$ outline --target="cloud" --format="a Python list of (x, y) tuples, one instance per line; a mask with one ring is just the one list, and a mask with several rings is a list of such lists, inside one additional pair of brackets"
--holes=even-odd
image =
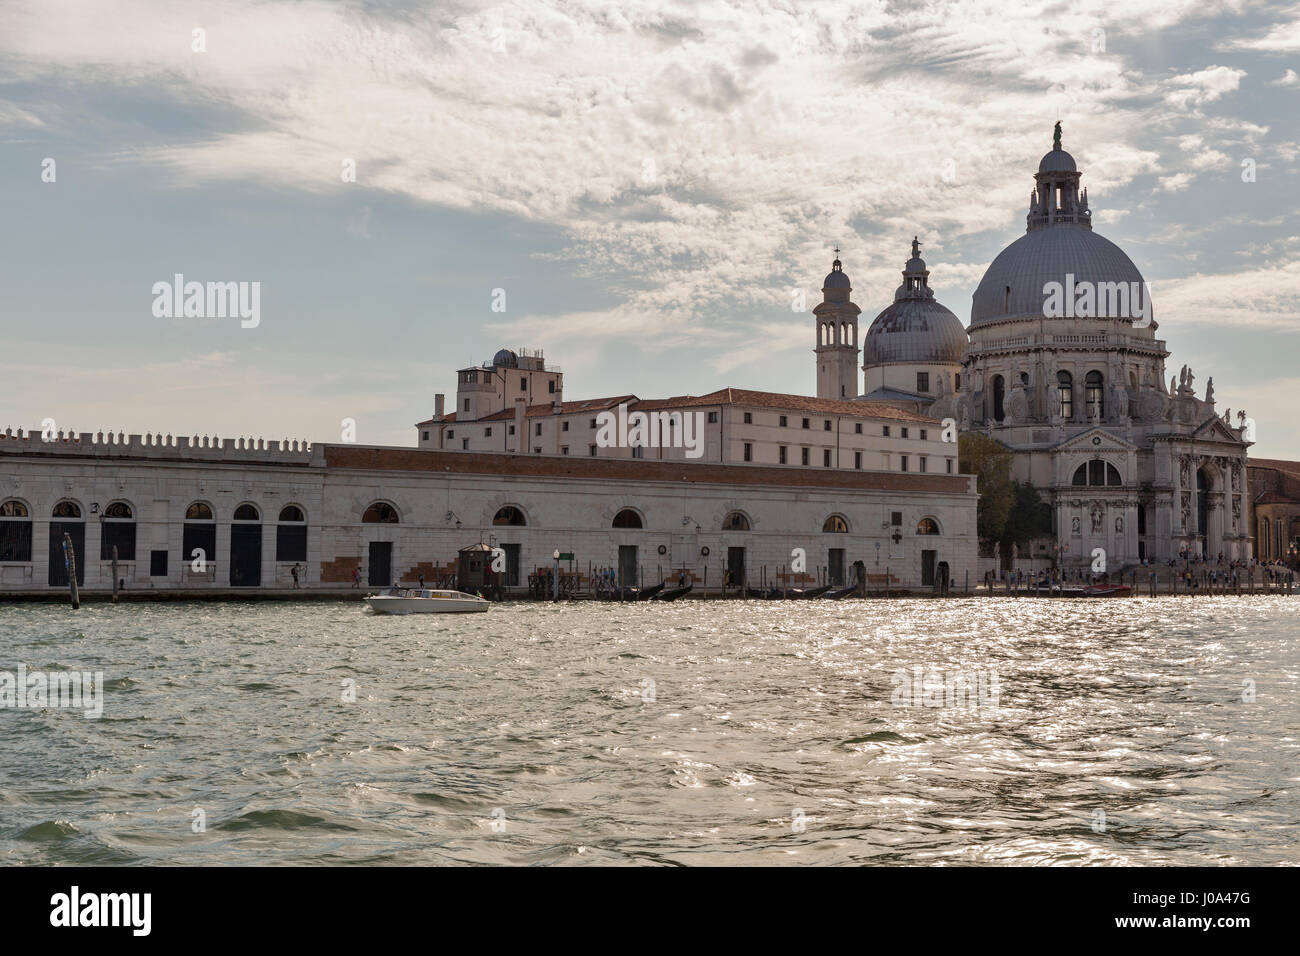
[(1287, 69), (1282, 76), (1275, 80), (1271, 81), (1270, 85), (1287, 87), (1300, 85), (1300, 75), (1297, 75), (1296, 71), (1292, 69)]
[(1245, 50), (1272, 53), (1289, 53), (1300, 52), (1300, 18), (1286, 23), (1274, 25), (1261, 36), (1251, 39), (1237, 38), (1222, 44), (1219, 48), (1231, 50)]
[(1177, 75), (1171, 78), (1169, 83), (1177, 87), (1165, 93), (1165, 100), (1172, 105), (1184, 109), (1198, 107), (1219, 99), (1225, 95), (1238, 89), (1242, 78), (1246, 76), (1246, 71), (1230, 67), (1212, 66), (1193, 73)]
[(1295, 332), (1300, 332), (1300, 256), (1277, 262), (1271, 262), (1256, 268), (1229, 273), (1211, 274), (1197, 273), (1187, 277), (1165, 280), (1152, 286), (1157, 319), (1167, 316), (1174, 317), (1178, 326), (1201, 325)]

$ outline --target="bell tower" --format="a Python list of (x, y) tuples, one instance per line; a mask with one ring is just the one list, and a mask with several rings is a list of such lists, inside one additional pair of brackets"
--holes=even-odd
[(862, 310), (850, 300), (851, 286), (849, 278), (843, 271), (837, 248), (831, 271), (825, 278), (823, 286), (823, 302), (813, 309), (816, 331), (817, 397), (847, 400), (855, 399), (858, 394), (857, 370), (858, 366), (858, 316)]

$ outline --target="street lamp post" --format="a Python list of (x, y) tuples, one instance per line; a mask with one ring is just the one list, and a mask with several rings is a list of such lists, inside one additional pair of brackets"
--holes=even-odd
[(558, 602), (559, 593), (560, 553), (558, 549), (553, 552), (554, 566), (553, 593), (553, 600)]

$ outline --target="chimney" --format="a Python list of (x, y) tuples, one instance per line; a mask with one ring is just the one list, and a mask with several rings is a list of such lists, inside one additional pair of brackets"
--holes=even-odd
[(525, 399), (521, 397), (515, 399), (516, 454), (525, 454), (527, 440), (525, 411), (526, 405)]
[(444, 418), (445, 395), (442, 393), (435, 393), (435, 407), (434, 418), (438, 419)]

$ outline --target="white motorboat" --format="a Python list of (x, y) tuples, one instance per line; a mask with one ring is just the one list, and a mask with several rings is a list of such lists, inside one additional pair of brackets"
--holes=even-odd
[(365, 601), (374, 612), (385, 614), (452, 613), (470, 613), (487, 611), (491, 603), (481, 597), (453, 590), (390, 588), (380, 593), (367, 595)]

